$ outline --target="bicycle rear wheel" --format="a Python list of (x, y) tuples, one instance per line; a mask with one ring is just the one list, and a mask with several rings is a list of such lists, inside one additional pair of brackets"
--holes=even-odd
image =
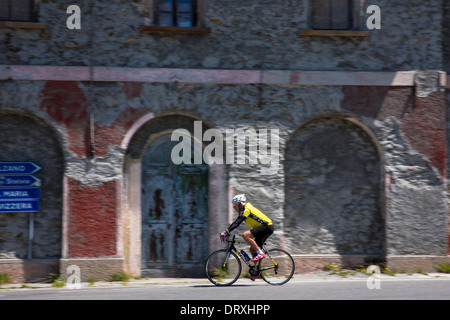
[(272, 285), (282, 285), (286, 283), (293, 277), (295, 270), (295, 264), (293, 259), (288, 252), (282, 249), (274, 248), (276, 249), (271, 249), (266, 252), (266, 257), (260, 263), (261, 276), (263, 280)]
[(221, 249), (214, 252), (210, 254), (206, 261), (205, 265), (206, 275), (210, 282), (217, 286), (228, 286), (232, 284), (237, 281), (241, 273), (241, 263), (237, 255), (233, 252), (229, 252), (225, 249)]

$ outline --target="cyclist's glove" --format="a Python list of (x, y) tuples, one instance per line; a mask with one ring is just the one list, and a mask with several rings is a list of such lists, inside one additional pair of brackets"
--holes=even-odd
[(228, 231), (224, 231), (220, 234), (220, 238), (222, 242), (225, 241), (225, 240), (228, 235)]

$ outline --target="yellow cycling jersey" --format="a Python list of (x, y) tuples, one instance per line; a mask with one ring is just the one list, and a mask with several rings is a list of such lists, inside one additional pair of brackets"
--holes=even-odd
[(272, 225), (272, 220), (265, 215), (265, 214), (255, 207), (250, 203), (246, 203), (245, 205), (245, 209), (243, 213), (244, 216), (246, 217), (245, 222), (249, 227), (253, 229), (253, 228), (264, 225)]

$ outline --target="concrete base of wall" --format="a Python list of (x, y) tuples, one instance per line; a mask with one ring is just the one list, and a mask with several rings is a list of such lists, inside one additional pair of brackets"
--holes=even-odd
[(111, 276), (115, 274), (119, 274), (123, 273), (123, 258), (78, 258), (76, 259), (35, 259), (31, 260), (13, 259), (0, 259), (0, 274), (6, 274), (12, 283), (21, 283), (44, 282), (51, 281), (51, 275), (59, 275), (65, 282), (72, 273), (67, 273), (67, 268), (72, 265), (77, 265), (80, 269), (81, 281), (85, 282), (91, 279), (102, 281), (110, 280)]
[(325, 265), (329, 264), (336, 265), (343, 268), (350, 268), (355, 267), (359, 265), (366, 265), (372, 261), (375, 262), (383, 261), (385, 259), (378, 257), (374, 257), (362, 255), (298, 255), (293, 256), (295, 263), (296, 269), (296, 273), (300, 274), (313, 272), (323, 270)]
[(387, 267), (391, 270), (397, 271), (398, 272), (402, 271), (414, 273), (419, 271), (428, 272), (436, 272), (441, 264), (450, 264), (450, 256), (439, 256), (418, 255), (414, 256), (389, 256), (387, 259)]
[[(90, 279), (101, 281), (108, 281), (115, 274), (120, 274), (124, 272), (124, 258), (75, 258), (73, 259), (36, 259), (32, 260), (12, 259), (0, 259), (0, 274), (7, 274), (12, 283), (19, 283), (42, 282), (49, 281), (52, 274), (59, 274), (64, 281), (72, 274), (67, 272), (68, 267), (72, 265), (77, 265), (80, 269), (81, 282), (86, 282)], [(362, 265), (383, 261), (378, 257), (373, 257), (361, 255), (351, 255), (347, 256), (335, 255), (294, 255), (296, 270), (296, 274), (307, 273), (323, 270), (325, 265), (330, 264), (337, 265), (343, 268), (350, 268)], [(388, 268), (393, 271), (400, 272), (409, 272), (414, 273), (419, 271), (428, 272), (436, 272), (441, 264), (450, 264), (450, 256), (425, 256), (388, 256), (385, 261)], [(144, 273), (143, 276), (164, 277), (171, 276), (168, 274), (159, 274), (154, 272), (150, 275)]]
[(361, 255), (351, 255), (347, 256), (335, 255), (295, 255), (294, 258), (296, 266), (296, 273), (306, 273), (318, 271), (323, 269), (325, 265), (330, 264), (337, 265), (343, 268), (350, 268), (362, 265), (374, 264), (378, 262), (385, 262), (386, 266), (392, 271), (399, 272), (409, 272), (414, 273), (419, 271), (430, 272), (437, 272), (440, 265), (445, 263), (450, 265), (450, 256), (426, 256), (422, 255), (412, 256), (388, 256), (387, 258), (379, 257), (373, 257)]
[(59, 259), (35, 259), (31, 260), (13, 259), (0, 259), (0, 274), (7, 274), (7, 275), (12, 283), (20, 283), (41, 282), (45, 282), (51, 280), (51, 274), (59, 274)]
[(86, 282), (90, 279), (98, 281), (106, 281), (110, 280), (112, 275), (116, 274), (120, 274), (124, 273), (124, 258), (74, 258), (70, 259), (60, 259), (60, 271), (61, 279), (66, 281), (68, 277), (72, 275), (72, 272), (68, 272), (68, 267), (72, 265), (78, 266), (80, 271), (81, 281)]

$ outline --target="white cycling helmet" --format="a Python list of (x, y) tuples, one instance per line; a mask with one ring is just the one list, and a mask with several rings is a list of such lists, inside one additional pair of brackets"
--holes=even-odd
[(235, 196), (234, 196), (232, 200), (232, 204), (238, 204), (244, 202), (246, 202), (246, 198), (245, 194), (240, 194)]

